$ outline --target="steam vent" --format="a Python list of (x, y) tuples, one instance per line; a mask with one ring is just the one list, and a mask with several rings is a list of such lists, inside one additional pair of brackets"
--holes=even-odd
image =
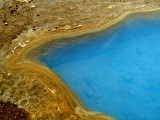
[(160, 22), (160, 0), (0, 0), (0, 120), (117, 120), (160, 120), (159, 109), (160, 111), (160, 76), (160, 50), (159, 46), (160, 34), (159, 30)]

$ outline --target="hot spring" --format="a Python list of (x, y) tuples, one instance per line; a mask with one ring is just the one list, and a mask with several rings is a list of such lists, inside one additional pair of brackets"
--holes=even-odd
[(56, 42), (57, 45), (53, 44), (43, 50), (39, 55), (38, 60), (54, 71), (63, 78), (63, 79), (70, 87), (79, 97), (87, 107), (93, 110), (101, 112), (109, 115), (119, 120), (160, 120), (160, 13), (152, 14), (148, 14), (137, 14), (129, 16), (124, 20), (108, 29), (98, 33), (94, 33), (80, 36), (72, 38), (65, 38), (62, 40), (66, 44), (62, 44), (63, 42)]

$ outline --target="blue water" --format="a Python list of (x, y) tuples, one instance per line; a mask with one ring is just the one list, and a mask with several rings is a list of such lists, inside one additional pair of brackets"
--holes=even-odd
[(59, 74), (66, 82), (78, 95), (87, 107), (91, 108), (90, 109), (105, 113), (119, 120), (160, 120), (160, 18), (160, 14), (155, 15), (150, 15), (141, 17), (141, 15), (135, 16), (130, 16), (120, 24), (116, 26), (109, 31), (104, 31), (101, 33), (86, 35), (75, 38), (64, 39), (64, 41), (70, 40), (77, 41), (84, 41), (82, 42), (71, 42), (67, 44), (63, 45), (59, 43), (56, 46), (52, 45), (48, 51), (43, 53), (39, 56), (39, 60), (53, 70)]

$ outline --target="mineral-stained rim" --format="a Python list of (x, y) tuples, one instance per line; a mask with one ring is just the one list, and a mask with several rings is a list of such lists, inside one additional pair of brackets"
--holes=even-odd
[(131, 14), (138, 13), (144, 13), (149, 12), (156, 11), (160, 10), (160, 8), (156, 8), (158, 9), (145, 10), (133, 11), (129, 11), (125, 13), (117, 18), (102, 26), (93, 30), (89, 29), (83, 29), (77, 32), (67, 32), (63, 34), (59, 33), (55, 34), (51, 33), (46, 34), (36, 39), (31, 42), (25, 47), (20, 51), (18, 55), (14, 55), (10, 61), (8, 62), (7, 67), (12, 69), (23, 68), (31, 69), (36, 71), (42, 73), (51, 78), (55, 78), (55, 80), (54, 82), (61, 86), (63, 89), (67, 94), (70, 100), (80, 108), (81, 108), (82, 111), (87, 112), (87, 114), (94, 114), (101, 117), (102, 118), (110, 120), (114, 120), (115, 119), (109, 116), (108, 115), (93, 111), (88, 109), (77, 96), (65, 83), (60, 76), (59, 76), (53, 71), (48, 68), (47, 67), (35, 62), (27, 61), (25, 61), (25, 57), (28, 53), (32, 52), (33, 49), (43, 46), (44, 44), (56, 39), (65, 38), (67, 38), (79, 36), (85, 34), (94, 33), (99, 32), (108, 28), (123, 20), (127, 16)]

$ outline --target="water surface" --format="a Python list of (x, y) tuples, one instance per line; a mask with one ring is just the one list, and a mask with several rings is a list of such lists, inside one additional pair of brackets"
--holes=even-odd
[(53, 70), (59, 74), (66, 82), (78, 95), (84, 103), (89, 108), (112, 116), (119, 120), (160, 120), (160, 18), (160, 14), (155, 15), (150, 15), (141, 17), (141, 15), (134, 15), (129, 17), (125, 20), (119, 25), (115, 26), (112, 30), (101, 33), (94, 34), (81, 36), (76, 38), (69, 38), (75, 41), (85, 41), (83, 42), (73, 42), (64, 45), (60, 44), (55, 45), (48, 48), (47, 52), (45, 51), (39, 56), (39, 60)]

